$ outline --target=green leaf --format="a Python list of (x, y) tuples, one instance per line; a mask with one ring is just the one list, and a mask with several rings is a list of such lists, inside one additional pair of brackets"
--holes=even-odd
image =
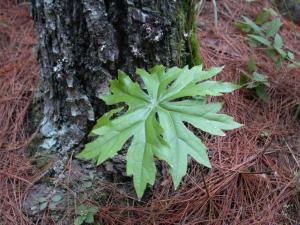
[(270, 16), (270, 12), (266, 10), (262, 10), (258, 15), (256, 18), (255, 23), (260, 25), (266, 22), (268, 21), (266, 20), (268, 20)]
[(288, 51), (287, 55), (290, 60), (294, 60), (295, 58), (294, 53), (290, 51)]
[(48, 202), (42, 202), (44, 203), (40, 204), (40, 208), (39, 206), (40, 210), (43, 210), (47, 208), (48, 204)]
[(248, 24), (240, 22), (236, 22), (234, 23), (237, 28), (244, 32), (248, 33), (252, 30), (251, 26), (248, 25)]
[(255, 22), (260, 25), (266, 23), (270, 17), (271, 16), (276, 16), (278, 15), (276, 11), (275, 11), (271, 8), (263, 8), (263, 9), (258, 15), (256, 18)]
[(285, 57), (286, 59), (286, 52), (282, 49), (280, 49), (276, 47), (274, 47), (277, 52), (280, 56), (281, 57), (283, 58), (282, 61)]
[(253, 56), (251, 57), (250, 57), (248, 61), (247, 66), (249, 72), (254, 72), (256, 69), (256, 60)]
[(77, 215), (82, 215), (86, 212), (84, 211), (87, 211), (88, 207), (86, 205), (82, 204), (78, 206), (75, 211)]
[(121, 110), (122, 112), (123, 107), (119, 107), (119, 108), (112, 109), (112, 110), (104, 114), (101, 118), (97, 120), (97, 122), (93, 128), (93, 130), (99, 128), (99, 127), (107, 125), (108, 127), (110, 124), (110, 118), (115, 114), (120, 112)]
[(221, 72), (222, 68), (223, 67), (215, 67), (207, 71), (202, 71), (202, 66), (196, 66), (192, 68), (189, 70), (186, 66), (183, 70), (180, 77), (168, 88), (159, 93), (159, 101), (173, 100), (177, 98), (184, 97), (189, 97), (199, 96), (207, 95), (202, 93), (206, 91), (207, 90), (203, 89), (200, 89), (199, 85), (195, 85), (199, 82), (210, 78)]
[(266, 55), (271, 58), (273, 62), (276, 62), (277, 60), (277, 55), (273, 48), (269, 48), (265, 50)]
[(45, 202), (48, 200), (44, 197), (40, 197), (38, 200), (40, 203)]
[(258, 42), (255, 40), (251, 38), (248, 39), (248, 40), (250, 47), (255, 48), (258, 46)]
[(253, 33), (262, 34), (261, 31), (262, 30), (257, 24), (247, 17), (246, 16), (242, 16), (242, 17), (244, 20), (244, 24), (246, 24), (255, 32)]
[(90, 181), (85, 181), (82, 186), (82, 187), (87, 188), (88, 188), (92, 187), (93, 183)]
[(101, 96), (99, 97), (108, 105), (112, 105), (117, 103), (124, 102), (128, 103), (130, 106), (129, 112), (132, 109), (138, 108), (143, 105), (148, 104), (146, 103), (150, 100), (146, 93), (142, 91), (142, 90), (137, 83), (133, 82), (125, 73), (119, 70), (118, 73), (118, 79), (116, 80), (112, 80), (110, 83), (110, 89), (114, 94), (115, 95)]
[(283, 57), (279, 55), (278, 59), (275, 61), (275, 68), (278, 72), (279, 71), (284, 60), (284, 57)]
[(282, 49), (283, 45), (283, 41), (281, 37), (277, 32), (274, 39), (274, 47), (275, 49), (282, 58), (286, 58), (286, 54), (287, 55), (285, 51)]
[(267, 39), (261, 36), (257, 35), (249, 34), (249, 36), (248, 34), (249, 38), (254, 40), (268, 47), (271, 47), (271, 42)]
[(83, 224), (86, 218), (85, 216), (79, 216), (75, 218), (74, 225), (79, 225)]
[(249, 77), (244, 73), (243, 72), (240, 76), (240, 83), (238, 83), (242, 86), (246, 85), (249, 79)]
[(161, 137), (160, 137), (162, 130), (157, 121), (155, 117), (155, 110), (146, 118), (144, 123), (140, 126), (136, 128), (136, 134), (128, 151), (127, 156), (127, 175), (133, 175), (134, 185), (136, 189), (138, 197), (142, 196), (147, 184), (147, 183), (153, 185), (155, 180), (156, 169), (155, 164), (153, 159), (155, 152), (158, 158), (166, 158), (161, 156), (159, 152), (164, 149), (168, 150), (167, 147)]
[(174, 102), (166, 102), (161, 105), (161, 110), (159, 110), (159, 116), (162, 126), (165, 130), (165, 140), (170, 144), (171, 158), (172, 156), (171, 162), (174, 166), (169, 169), (172, 176), (175, 188), (178, 186), (183, 176), (185, 175), (187, 167), (187, 156), (190, 155), (199, 163), (207, 167), (211, 167), (206, 152), (206, 148), (200, 140), (190, 131), (186, 128), (183, 122), (187, 122), (198, 128), (211, 134), (223, 136), (226, 134), (221, 130), (228, 130), (240, 127), (241, 125), (233, 121), (233, 119), (229, 116), (217, 113), (223, 105), (219, 103), (212, 103), (208, 104), (198, 100), (184, 100), (186, 101)]
[(266, 32), (267, 36), (274, 37), (278, 32), (279, 31), (281, 26), (282, 26), (282, 23), (280, 19), (278, 18), (276, 18), (270, 22), (265, 23), (262, 28)]
[(85, 219), (85, 222), (90, 224), (94, 223), (94, 216), (92, 214), (88, 214)]
[(255, 88), (260, 85), (258, 82), (251, 82), (246, 86), (248, 89), (252, 89)]
[(167, 70), (162, 66), (156, 66), (149, 71), (137, 68), (136, 73), (141, 77), (147, 92), (144, 91), (125, 74), (120, 71), (118, 79), (110, 82), (111, 95), (101, 97), (108, 104), (115, 104), (124, 103), (128, 106), (128, 110), (115, 118), (111, 119), (112, 111), (98, 119), (104, 121), (91, 132), (99, 137), (86, 145), (84, 150), (76, 158), (95, 161), (98, 165), (117, 154), (126, 142), (131, 141), (126, 156), (127, 164), (126, 168), (128, 176), (133, 176), (133, 181), (137, 196), (141, 198), (148, 184), (153, 185), (155, 180), (156, 170), (155, 159), (165, 160), (169, 166), (169, 171), (176, 189), (187, 170), (187, 159), (189, 155), (202, 165), (210, 167), (207, 150), (203, 143), (186, 127), (185, 122), (191, 124), (195, 127), (211, 134), (224, 136), (224, 131), (240, 127), (239, 123), (234, 122), (232, 117), (218, 113), (223, 104), (218, 103), (208, 103), (202, 100), (193, 100), (191, 99), (210, 95), (217, 96), (231, 92), (241, 86), (226, 82), (207, 80), (222, 71), (222, 67), (217, 67), (204, 71), (201, 64), (190, 69), (186, 67), (182, 68), (174, 67)]
[(280, 49), (283, 47), (283, 41), (281, 37), (277, 32), (274, 39), (274, 47)]
[(88, 212), (93, 215), (97, 213), (98, 212), (98, 208), (96, 207), (90, 207), (89, 209), (88, 207)]
[(261, 86), (256, 87), (255, 92), (256, 90), (256, 93), (260, 99), (264, 101), (264, 102), (268, 102), (268, 100), (269, 98), (264, 86), (260, 85)]
[(62, 196), (60, 195), (54, 195), (51, 200), (54, 202), (59, 202), (62, 198)]
[(261, 130), (260, 136), (263, 137), (268, 137), (269, 136), (269, 132), (264, 130), (262, 132)]
[(278, 16), (278, 13), (272, 8), (263, 8), (263, 10), (267, 12), (272, 16)]
[(253, 82), (254, 81), (267, 86), (270, 86), (270, 84), (268, 80), (268, 77), (266, 75), (255, 72), (253, 74), (252, 80), (253, 78)]
[(214, 81), (209, 80), (209, 81), (202, 82), (202, 83), (194, 87), (190, 86), (183, 90), (179, 93), (172, 97), (178, 98), (188, 96), (205, 96), (209, 95), (214, 96), (220, 96), (224, 93), (229, 93), (241, 87), (240, 86), (235, 84), (233, 84), (228, 82)]

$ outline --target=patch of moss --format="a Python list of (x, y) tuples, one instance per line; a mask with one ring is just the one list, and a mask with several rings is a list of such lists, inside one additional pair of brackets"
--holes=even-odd
[(190, 36), (190, 41), (191, 51), (192, 49), (191, 55), (193, 59), (194, 63), (194, 65), (198, 65), (203, 63), (202, 59), (200, 55), (199, 48), (199, 41), (196, 34), (196, 22), (194, 21), (193, 27)]
[[(183, 0), (178, 3), (181, 4), (177, 7), (179, 8), (177, 19), (178, 18), (179, 23), (178, 46), (178, 50), (179, 60), (178, 64), (181, 66), (187, 64), (191, 66), (202, 64), (202, 60), (199, 51), (199, 41), (196, 35), (196, 17), (195, 4), (195, 0)], [(182, 55), (184, 51), (189, 54), (187, 58), (186, 55)]]
[(177, 58), (177, 65), (181, 67), (185, 65), (186, 63), (186, 58), (184, 53), (186, 52), (185, 39), (184, 35), (185, 31), (186, 17), (186, 11), (185, 11), (183, 6), (179, 5), (178, 8), (177, 20), (179, 21), (178, 24), (178, 34), (177, 53), (178, 57)]

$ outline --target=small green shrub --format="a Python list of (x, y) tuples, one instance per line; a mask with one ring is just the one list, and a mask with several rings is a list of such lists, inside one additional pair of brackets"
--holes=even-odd
[(79, 206), (78, 207), (75, 212), (76, 212), (77, 217), (75, 218), (74, 225), (80, 225), (84, 223), (93, 224), (94, 224), (95, 220), (94, 221), (94, 216), (97, 212), (99, 210), (95, 207), (90, 207), (86, 205), (83, 204)]
[(296, 61), (293, 52), (285, 50), (283, 41), (279, 31), (282, 25), (280, 18), (275, 18), (270, 21), (269, 20), (271, 16), (275, 16), (276, 14), (273, 9), (264, 8), (260, 14), (256, 17), (255, 22), (245, 16), (242, 17), (244, 21), (242, 22), (236, 23), (237, 27), (248, 34), (249, 43), (251, 47), (258, 47), (259, 45), (263, 47), (265, 52), (272, 60), (275, 64), (275, 68), (278, 70), (280, 69), (283, 61), (285, 60), (289, 61), (288, 67), (300, 67), (300, 62)]
[[(196, 128), (214, 135), (225, 135), (223, 131), (237, 128), (242, 125), (234, 121), (232, 117), (217, 112), (222, 108), (222, 103), (209, 103), (204, 99), (208, 96), (217, 96), (234, 91), (240, 86), (227, 82), (207, 80), (220, 72), (222, 68), (213, 68), (207, 71), (202, 70), (202, 65), (191, 68), (186, 67), (182, 68), (174, 67), (166, 70), (165, 66), (159, 65), (151, 69), (149, 73), (141, 68), (135, 71), (142, 79), (146, 89), (144, 92), (139, 85), (135, 83), (123, 72), (119, 70), (118, 79), (110, 82), (110, 95), (100, 97), (109, 105), (123, 103), (127, 104), (126, 113), (122, 107), (109, 111), (100, 118), (92, 131), (92, 135), (99, 135), (96, 139), (86, 145), (84, 149), (77, 157), (81, 159), (94, 161), (98, 165), (117, 154), (128, 140), (132, 141), (127, 153), (127, 175), (132, 175), (135, 189), (139, 198), (141, 198), (147, 185), (153, 185), (155, 180), (156, 168), (154, 161), (155, 158), (166, 161), (169, 166), (169, 171), (176, 189), (187, 170), (187, 159), (188, 155), (192, 156), (197, 162), (207, 167), (211, 167), (207, 154), (207, 150), (203, 143), (186, 127), (185, 123), (191, 124)], [(117, 113), (122, 115), (114, 117)]]
[(256, 93), (259, 98), (265, 102), (267, 102), (269, 98), (267, 93), (266, 90), (267, 87), (270, 87), (270, 84), (268, 80), (268, 76), (258, 72), (256, 65), (256, 61), (254, 57), (250, 57), (248, 61), (247, 71), (242, 71), (241, 77), (240, 84), (246, 87), (246, 88), (255, 90)]
[(39, 203), (39, 206), (40, 210), (45, 210), (43, 209), (49, 208), (51, 210), (55, 210), (62, 199), (62, 196), (59, 194), (55, 194), (55, 195), (48, 197), (41, 197), (38, 199)]

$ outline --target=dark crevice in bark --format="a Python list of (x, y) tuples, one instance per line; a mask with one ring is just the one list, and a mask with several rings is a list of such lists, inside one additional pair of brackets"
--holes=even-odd
[(108, 19), (109, 21), (113, 26), (115, 30), (115, 35), (117, 47), (120, 53), (118, 59), (115, 63), (116, 63), (116, 67), (120, 69), (121, 65), (125, 64), (126, 50), (126, 44), (127, 40), (126, 33), (126, 26), (125, 22), (128, 15), (127, 14), (128, 9), (127, 4), (123, 1), (115, 1), (105, 0), (106, 8), (107, 6)]

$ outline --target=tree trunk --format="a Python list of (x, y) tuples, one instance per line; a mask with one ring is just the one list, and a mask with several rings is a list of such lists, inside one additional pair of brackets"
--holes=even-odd
[[(199, 64), (198, 43), (195, 34), (195, 14), (194, 10), (195, 2), (191, 0), (67, 0), (32, 0), (33, 16), (39, 38), (38, 58), (41, 66), (41, 94), (35, 103), (42, 101), (43, 105), (43, 113), (38, 113), (38, 107), (33, 107), (31, 114), (37, 121), (40, 116), (39, 138), (35, 138), (30, 147), (35, 162), (44, 172), (44, 167), (48, 168), (38, 179), (39, 183), (34, 186), (24, 202), (24, 211), (30, 216), (34, 216), (33, 221), (38, 221), (38, 216), (46, 209), (41, 209), (41, 203), (38, 199), (51, 199), (54, 194), (64, 196), (61, 205), (60, 210), (54, 209), (59, 219), (69, 209), (67, 201), (68, 197), (66, 190), (56, 185), (57, 181), (63, 182), (65, 178), (71, 176), (65, 170), (69, 153), (82, 147), (88, 133), (98, 117), (106, 110), (105, 105), (96, 97), (107, 92), (108, 88), (108, 81), (115, 78), (118, 68), (128, 73), (135, 79), (135, 67), (149, 68), (156, 64), (162, 64), (168, 67), (175, 65), (182, 66), (188, 64)], [(72, 172), (82, 174), (94, 174), (101, 179), (106, 176), (111, 164), (104, 167), (104, 172), (87, 164), (72, 160)], [(83, 182), (75, 176), (69, 180), (73, 183), (68, 183), (70, 189), (79, 196), (87, 194), (86, 187), (80, 186)], [(96, 183), (95, 177), (92, 188), (96, 192), (98, 187), (104, 182)], [(124, 165), (121, 169), (113, 172), (123, 177)], [(68, 219), (63, 224), (71, 224)], [(104, 190), (99, 188), (100, 193)], [(56, 179), (46, 179), (51, 177)]]
[(41, 69), (44, 116), (41, 123), (42, 144), (39, 146), (43, 149), (49, 149), (63, 155), (83, 142), (87, 134), (97, 118), (105, 111), (104, 104), (96, 97), (108, 90), (108, 81), (115, 77), (117, 69), (121, 69), (134, 76), (135, 67), (149, 68), (156, 64), (162, 64), (166, 66), (193, 64), (199, 64), (199, 59), (194, 30), (194, 0), (165, 0), (161, 1), (143, 0), (32, 0), (33, 17), (39, 37), (39, 58)]

